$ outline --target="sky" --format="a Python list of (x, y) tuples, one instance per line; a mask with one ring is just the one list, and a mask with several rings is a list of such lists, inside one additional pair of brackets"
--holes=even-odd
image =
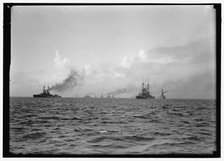
[(51, 93), (55, 93), (67, 97), (84, 96), (87, 94), (91, 96), (107, 95), (109, 93), (116, 93), (116, 97), (132, 97), (138, 94), (140, 90), (142, 81), (150, 84), (150, 93), (156, 97), (160, 97), (161, 89), (169, 90), (166, 94), (167, 98), (191, 98), (214, 99), (216, 92), (216, 82), (215, 19), (215, 11), (211, 5), (197, 5), (193, 6), (189, 5), (169, 6), (164, 5), (118, 6), (95, 6), (13, 6), (11, 12), (11, 56), (10, 79), (10, 96), (25, 96), (32, 97), (33, 94), (37, 94), (42, 92), (43, 85), (48, 86), (52, 89)]

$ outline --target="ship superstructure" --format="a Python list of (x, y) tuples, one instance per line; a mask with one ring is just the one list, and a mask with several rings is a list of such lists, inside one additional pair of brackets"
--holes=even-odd
[(151, 95), (149, 88), (149, 84), (147, 84), (147, 87), (144, 87), (144, 83), (142, 83), (142, 87), (141, 91), (136, 97), (136, 99), (154, 99), (155, 97)]
[(54, 94), (56, 95), (52, 95), (49, 90), (49, 86), (46, 90), (44, 85), (43, 87), (43, 92), (39, 94), (34, 94), (33, 97), (47, 98), (60, 98), (61, 96)]

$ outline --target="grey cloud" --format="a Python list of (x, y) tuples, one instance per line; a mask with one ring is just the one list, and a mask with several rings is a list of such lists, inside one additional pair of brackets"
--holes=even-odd
[(51, 87), (50, 90), (61, 92), (68, 91), (66, 90), (71, 90), (84, 80), (84, 75), (81, 74), (74, 70), (71, 70), (70, 73), (67, 78), (63, 80), (63, 82), (57, 84)]
[(130, 93), (137, 92), (137, 90), (139, 90), (139, 88), (133, 85), (129, 85), (131, 84), (127, 85), (125, 88), (121, 88), (111, 92), (108, 94), (114, 96), (126, 93)]
[(215, 88), (216, 84), (215, 74), (214, 74), (207, 72), (203, 72), (205, 73), (199, 73), (198, 75), (194, 75), (191, 77), (185, 79), (173, 81), (169, 81), (164, 83), (163, 86), (164, 86), (168, 88), (169, 92), (167, 95), (172, 98), (196, 98), (194, 99), (201, 98), (207, 98), (214, 99), (216, 95), (216, 90), (215, 92), (216, 86)]
[[(119, 67), (115, 69), (126, 76), (125, 78), (132, 82), (138, 82), (142, 80), (142, 78), (149, 78), (151, 82), (157, 82), (161, 86), (152, 87), (152, 89), (155, 93), (159, 95), (160, 90), (164, 87), (172, 90), (167, 94), (173, 98), (214, 98), (215, 84), (216, 84), (215, 79), (215, 49), (213, 43), (212, 45), (213, 40), (207, 40), (203, 39), (199, 41), (194, 41), (184, 46), (168, 47), (162, 47), (148, 50), (146, 53), (148, 61), (142, 62), (133, 60), (132, 65), (129, 67), (131, 68)], [(166, 60), (166, 57), (176, 61), (172, 61), (165, 63), (161, 63), (158, 61), (162, 59)], [(149, 61), (152, 57), (154, 61)]]
[(156, 58), (169, 57), (179, 60), (182, 60), (187, 58), (191, 58), (191, 60), (195, 60), (196, 57), (198, 61), (201, 61), (200, 58), (205, 58), (209, 56), (209, 58), (211, 57), (213, 53), (212, 49), (214, 48), (213, 43), (214, 42), (213, 39), (207, 40), (209, 39), (202, 39), (198, 41), (192, 41), (189, 43), (185, 45), (181, 46), (165, 47), (161, 47), (148, 50), (147, 53), (149, 55)]

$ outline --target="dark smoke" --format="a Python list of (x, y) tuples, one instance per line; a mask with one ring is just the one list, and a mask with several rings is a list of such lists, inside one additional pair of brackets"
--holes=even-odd
[(72, 70), (71, 71), (67, 78), (61, 83), (59, 83), (55, 85), (48, 89), (54, 91), (63, 92), (68, 90), (72, 90), (75, 87), (82, 81), (83, 81), (84, 77), (85, 76), (80, 74), (76, 71)]
[(125, 88), (121, 88), (109, 93), (109, 95), (115, 96), (121, 94), (126, 93), (130, 93), (135, 92), (139, 89), (137, 87), (132, 85), (129, 85)]

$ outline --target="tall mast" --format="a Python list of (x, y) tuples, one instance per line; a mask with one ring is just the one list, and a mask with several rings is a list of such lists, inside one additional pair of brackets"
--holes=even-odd
[(149, 86), (149, 82), (147, 85), (148, 92), (150, 95)]
[(168, 92), (169, 91), (164, 91), (162, 88), (162, 94), (164, 94)]
[(43, 93), (45, 93), (45, 85), (44, 83), (43, 89)]
[(144, 83), (142, 83), (142, 92), (143, 94), (144, 87)]

